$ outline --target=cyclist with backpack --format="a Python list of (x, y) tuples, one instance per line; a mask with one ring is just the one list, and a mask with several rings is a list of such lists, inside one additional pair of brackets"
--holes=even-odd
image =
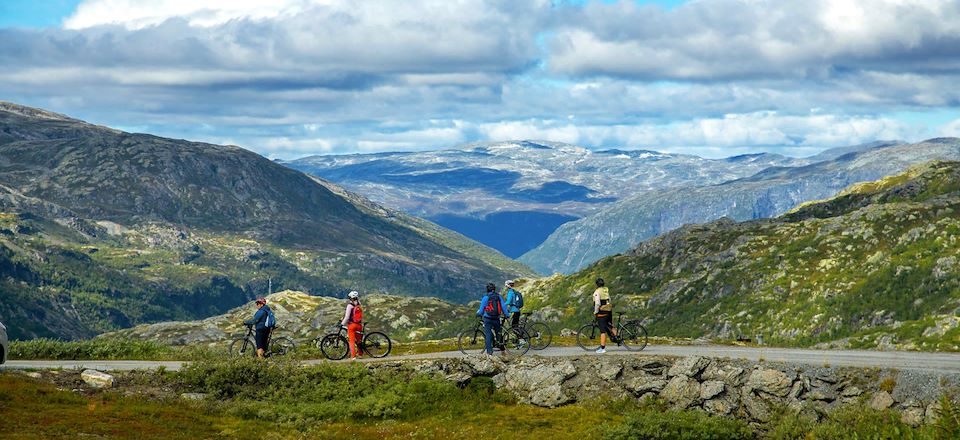
[(612, 324), (612, 316), (613, 306), (610, 300), (609, 290), (605, 285), (603, 278), (597, 278), (595, 282), (596, 288), (593, 294), (594, 304), (594, 314), (597, 320), (601, 334), (600, 335), (600, 347), (595, 351), (598, 353), (605, 353), (606, 337), (609, 333), (611, 340), (616, 341), (616, 332)]
[(256, 353), (257, 357), (262, 359), (268, 347), (269, 335), (276, 325), (276, 319), (270, 307), (266, 305), (267, 299), (261, 296), (256, 299), (256, 304), (257, 310), (252, 319), (245, 321), (244, 324), (250, 326), (255, 326), (256, 331), (255, 336)]
[(477, 317), (482, 317), (484, 326), (485, 348), (485, 352), (489, 355), (493, 355), (493, 331), (500, 338), (502, 338), (502, 328), (500, 319), (507, 309), (506, 304), (501, 296), (496, 292), (496, 285), (489, 282), (486, 286), (486, 294), (482, 297), (479, 309), (476, 313)]
[(508, 280), (505, 282), (506, 296), (506, 301), (508, 313), (511, 318), (511, 327), (516, 327), (519, 325), (519, 321), (521, 314), (520, 312), (524, 305), (523, 294), (514, 289), (514, 280)]
[(361, 304), (359, 298), (359, 293), (356, 291), (352, 291), (347, 294), (348, 302), (346, 308), (344, 317), (340, 324), (347, 328), (347, 331), (351, 356), (351, 360), (357, 360), (360, 355), (357, 346), (359, 335), (363, 327), (363, 313)]

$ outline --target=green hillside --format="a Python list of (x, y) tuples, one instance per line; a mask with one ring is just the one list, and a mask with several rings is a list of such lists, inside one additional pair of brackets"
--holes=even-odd
[(651, 333), (662, 336), (727, 338), (762, 335), (767, 343), (798, 346), (873, 347), (930, 350), (960, 350), (960, 320), (955, 315), (960, 303), (960, 162), (933, 162), (876, 182), (853, 186), (834, 198), (804, 205), (778, 218), (738, 223), (728, 219), (686, 227), (645, 242), (627, 253), (606, 258), (574, 275), (553, 277), (526, 283), (528, 303), (570, 327), (588, 319), (594, 278), (605, 277), (620, 311), (647, 318)]
[(433, 224), (382, 207), (333, 185), (287, 168), (244, 149), (121, 132), (37, 109), (0, 102), (0, 320), (8, 326), (12, 338), (54, 337), (81, 338), (150, 322), (199, 319), (221, 314), (267, 291), (268, 279), (276, 290), (293, 289), (316, 295), (340, 296), (349, 291), (437, 297), (461, 303), (474, 299), (484, 283), (533, 274), (531, 270), (478, 243)]

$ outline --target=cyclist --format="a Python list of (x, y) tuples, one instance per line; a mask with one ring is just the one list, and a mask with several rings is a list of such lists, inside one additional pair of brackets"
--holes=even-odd
[(268, 347), (269, 336), (272, 329), (268, 319), (273, 315), (270, 307), (266, 305), (267, 299), (261, 296), (256, 299), (256, 303), (257, 310), (252, 319), (243, 322), (247, 325), (255, 326), (255, 330), (256, 354), (258, 358), (263, 358)]
[(594, 304), (594, 314), (596, 318), (601, 332), (600, 337), (600, 347), (595, 351), (598, 353), (605, 353), (606, 335), (609, 334), (612, 341), (616, 341), (616, 332), (612, 324), (612, 316), (613, 306), (610, 300), (609, 290), (605, 285), (603, 278), (597, 278), (595, 281), (596, 289), (593, 294)]
[(356, 360), (361, 356), (356, 344), (359, 342), (359, 335), (363, 328), (362, 321), (363, 317), (362, 312), (362, 307), (359, 298), (359, 293), (356, 291), (352, 291), (347, 294), (348, 302), (346, 308), (344, 317), (340, 324), (346, 327), (349, 341), (349, 345), (351, 353), (351, 360)]
[(522, 299), (522, 295), (514, 289), (514, 280), (506, 280), (505, 285), (506, 292), (505, 294), (506, 298), (507, 310), (511, 318), (511, 327), (518, 327), (521, 314), (520, 313), (521, 309), (523, 306)]
[[(501, 316), (508, 309), (503, 299), (496, 291), (496, 285), (489, 282), (486, 286), (486, 293), (481, 300), (480, 306), (476, 313), (477, 317), (483, 317), (485, 344), (485, 351), (487, 355), (492, 355), (493, 351), (493, 331), (500, 338), (502, 338), (501, 332), (502, 328), (500, 320)], [(503, 346), (498, 342), (498, 347), (503, 351)]]

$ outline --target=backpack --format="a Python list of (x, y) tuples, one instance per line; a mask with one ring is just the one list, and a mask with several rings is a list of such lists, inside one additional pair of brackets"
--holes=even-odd
[(486, 296), (488, 300), (483, 312), (489, 317), (493, 318), (498, 317), (503, 313), (499, 294), (495, 293), (491, 293)]
[(356, 323), (360, 323), (362, 322), (363, 314), (362, 309), (360, 305), (355, 305), (352, 311), (351, 322)]
[(273, 328), (276, 327), (276, 319), (274, 314), (272, 310), (268, 308), (267, 313), (267, 315), (264, 323), (265, 327), (269, 328)]
[(517, 307), (518, 309), (522, 309), (524, 306), (524, 301), (523, 296), (521, 292), (517, 290), (514, 290), (514, 297), (513, 306)]

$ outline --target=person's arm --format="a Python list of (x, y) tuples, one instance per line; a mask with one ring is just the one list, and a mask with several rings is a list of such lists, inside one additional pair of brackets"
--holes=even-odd
[(341, 322), (341, 325), (346, 326), (348, 325), (353, 309), (353, 304), (348, 304), (345, 310), (345, 314), (344, 317)]
[(488, 296), (484, 295), (481, 300), (480, 305), (476, 313), (478, 317), (482, 316), (483, 311), (488, 301)]
[(599, 313), (600, 301), (600, 296), (599, 289), (595, 289), (593, 296), (594, 302), (594, 314), (595, 314)]
[(504, 316), (507, 316), (510, 312), (503, 297), (501, 295), (500, 299), (501, 307)]
[(261, 308), (256, 311), (252, 319), (249, 320), (244, 322), (247, 325), (256, 325), (261, 319), (265, 313), (262, 306)]
[(505, 309), (508, 313), (512, 311), (512, 306), (513, 308), (514, 306), (515, 298), (514, 291), (511, 289), (507, 291), (506, 303), (511, 309)]

